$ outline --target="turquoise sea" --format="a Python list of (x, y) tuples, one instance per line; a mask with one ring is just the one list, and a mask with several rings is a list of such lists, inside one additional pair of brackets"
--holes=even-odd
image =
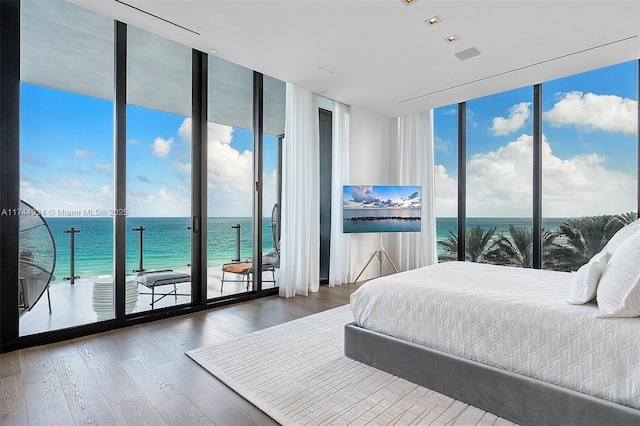
[[(64, 277), (70, 277), (70, 234), (63, 233), (72, 227), (81, 231), (75, 235), (75, 275), (83, 279), (92, 279), (98, 275), (113, 275), (113, 222), (111, 218), (94, 218), (78, 217), (68, 218), (46, 217), (56, 242), (57, 256), (55, 272), (56, 282), (62, 282)], [(172, 269), (187, 269), (190, 262), (191, 247), (190, 242), (191, 231), (186, 228), (190, 225), (190, 218), (145, 218), (133, 217), (127, 219), (127, 243), (126, 266), (128, 274), (139, 268), (140, 233), (132, 230), (144, 226), (143, 241), (143, 268), (147, 270)], [(251, 218), (208, 218), (208, 266), (219, 266), (236, 258), (236, 248), (237, 230), (231, 227), (240, 224), (240, 259), (249, 259), (252, 255), (252, 231)], [(270, 218), (263, 218), (263, 253), (269, 252), (273, 246)]]
[[(75, 274), (82, 279), (91, 279), (101, 275), (113, 275), (113, 220), (108, 218), (67, 217), (69, 218), (48, 217), (47, 221), (55, 238), (57, 250), (57, 259), (55, 271), (56, 283), (70, 276), (70, 235), (62, 232), (73, 227), (81, 231), (75, 235)], [(140, 233), (132, 230), (141, 226), (145, 227), (143, 245), (143, 267), (148, 270), (169, 269), (185, 269), (190, 262), (190, 243), (189, 218), (132, 218), (127, 218), (127, 272), (131, 273), (139, 268), (139, 239)], [(240, 224), (240, 259), (250, 258), (252, 254), (252, 233), (251, 218), (208, 218), (208, 266), (219, 266), (236, 258), (236, 229), (231, 227)], [(508, 233), (509, 224), (524, 227), (532, 227), (532, 219), (522, 218), (467, 218), (467, 227), (481, 226), (486, 228), (495, 226), (497, 235)], [(436, 223), (438, 240), (446, 240), (450, 231), (457, 233), (457, 218), (437, 218)], [(263, 252), (268, 252), (273, 246), (270, 218), (263, 218)], [(566, 219), (545, 219), (542, 226), (547, 229), (554, 229)]]

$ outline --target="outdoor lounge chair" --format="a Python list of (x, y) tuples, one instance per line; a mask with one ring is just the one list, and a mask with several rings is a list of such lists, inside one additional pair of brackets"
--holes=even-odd
[[(177, 288), (176, 284), (191, 281), (191, 277), (188, 273), (180, 272), (176, 272), (172, 270), (162, 270), (158, 271), (147, 271), (138, 273), (134, 280), (137, 283), (151, 289), (151, 293), (138, 293), (141, 294), (150, 294), (152, 299), (150, 306), (153, 310), (154, 304), (165, 297), (174, 294), (176, 302), (177, 300), (177, 296), (190, 296), (190, 294), (181, 294), (177, 293)], [(166, 293), (159, 293), (157, 299), (155, 298), (156, 294), (155, 287), (173, 284), (173, 290)]]
[[(280, 240), (280, 212), (279, 205), (275, 204), (272, 211), (271, 222), (271, 226), (274, 246), (272, 250), (262, 256), (262, 272), (271, 272), (272, 276), (272, 280), (263, 280), (263, 282), (272, 282), (276, 287), (275, 268), (279, 268), (280, 252), (279, 254)], [(242, 262), (236, 261), (222, 265), (221, 293), (225, 282), (241, 282), (246, 283), (245, 288), (248, 292), (251, 279), (251, 275), (254, 271), (251, 259), (246, 260), (248, 261)], [(241, 275), (241, 279), (234, 279), (230, 280), (225, 278), (225, 273), (229, 273)]]
[[(241, 282), (246, 283), (245, 288), (248, 292), (251, 280), (251, 276), (253, 273), (253, 262), (232, 262), (223, 265), (222, 269), (223, 273), (221, 281), (221, 293), (225, 282)], [(276, 280), (275, 277), (275, 266), (271, 263), (262, 263), (262, 272), (271, 272), (272, 276), (272, 280), (263, 280), (263, 282), (273, 282), (275, 287)], [(225, 273), (231, 273), (241, 275), (241, 279), (225, 279)]]

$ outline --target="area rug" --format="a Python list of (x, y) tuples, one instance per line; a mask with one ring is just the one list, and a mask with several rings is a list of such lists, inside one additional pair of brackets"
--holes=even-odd
[(458, 425), (495, 424), (514, 424), (494, 415), (348, 358), (343, 354), (343, 326), (353, 320), (349, 304), (242, 336), (226, 342), (188, 351), (187, 355), (212, 374), (279, 423), (285, 425), (298, 425), (417, 424), (454, 424)]

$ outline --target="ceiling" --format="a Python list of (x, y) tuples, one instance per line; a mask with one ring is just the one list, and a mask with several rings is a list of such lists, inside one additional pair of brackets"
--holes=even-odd
[[(416, 0), (409, 6), (397, 0), (67, 0), (108, 16), (158, 34), (207, 53), (214, 48), (218, 57), (308, 89), (327, 97), (389, 117), (399, 116), (541, 82), (609, 65), (640, 58), (640, 0)], [(481, 54), (462, 61), (455, 54), (474, 47)], [(430, 27), (424, 21), (435, 15), (442, 21)], [(444, 40), (454, 34), (460, 39), (450, 44)]]

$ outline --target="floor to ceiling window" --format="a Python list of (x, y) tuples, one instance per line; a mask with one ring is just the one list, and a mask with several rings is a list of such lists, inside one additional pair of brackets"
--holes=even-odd
[(458, 106), (454, 104), (434, 109), (434, 136), (436, 211), (436, 226), (438, 257), (439, 262), (457, 260), (457, 222), (458, 170), (457, 160), (458, 154), (458, 141), (457, 128)]
[(102, 276), (112, 276), (113, 269), (113, 20), (59, 0), (23, 0), (21, 6), (20, 197), (23, 201), (20, 220), (19, 308), (21, 336), (90, 323), (113, 315), (113, 284), (108, 286), (104, 306), (95, 301), (94, 283)]
[[(127, 37), (127, 198), (127, 245), (126, 268), (128, 273), (126, 299), (127, 306), (134, 306), (134, 299), (138, 299), (137, 306), (126, 311), (130, 313), (191, 302), (190, 266), (191, 260), (191, 96), (192, 64), (191, 49), (148, 32), (129, 26)], [(134, 280), (137, 275), (141, 284), (137, 285)]]
[(543, 178), (543, 215), (545, 229), (556, 237), (546, 239), (547, 243), (543, 248), (543, 267), (550, 269), (571, 271), (577, 269), (599, 251), (620, 227), (636, 219), (637, 154), (638, 62), (633, 61), (543, 83), (543, 152), (542, 156)]
[[(533, 235), (532, 225), (533, 199), (533, 87), (527, 87), (466, 102), (466, 159), (465, 193), (466, 215), (466, 260), (525, 267), (533, 265), (533, 240), (540, 241), (543, 268), (567, 271), (575, 271), (601, 249), (616, 231), (637, 218), (638, 132), (638, 61), (632, 61), (542, 83), (541, 112), (542, 134), (540, 139), (542, 178), (541, 204), (542, 211), (540, 235)], [(436, 185), (440, 261), (455, 259), (458, 240), (453, 222), (444, 228), (443, 212), (455, 211), (452, 207), (456, 183), (450, 172), (455, 167), (454, 156), (449, 154), (451, 135), (455, 134), (456, 122), (450, 118), (456, 111), (451, 107), (442, 107), (434, 110), (434, 132), (436, 139)]]
[(467, 211), (466, 234), (466, 259), (475, 262), (493, 263), (524, 267), (532, 267), (532, 245), (533, 241), (532, 226), (532, 178), (533, 146), (531, 109), (532, 105), (532, 87), (526, 87), (473, 100), (467, 102), (467, 137), (466, 203)]
[(253, 126), (254, 74), (251, 70), (210, 55), (208, 67), (209, 76), (208, 113), (207, 205), (208, 212), (207, 264), (208, 268), (207, 299), (216, 298), (238, 294), (253, 290), (253, 220), (254, 204), (254, 188), (260, 177), (262, 192), (262, 250), (264, 263), (269, 265), (262, 270), (263, 289), (275, 286), (275, 269), (280, 266), (277, 241), (279, 233), (279, 171), (280, 148), (284, 127), (285, 83), (267, 76), (263, 76), (263, 137), (260, 142), (262, 151), (262, 176), (255, 176), (257, 168), (254, 162), (255, 147)]
[(207, 248), (208, 284), (207, 297), (212, 298), (246, 292), (251, 288), (247, 266), (223, 274), (222, 266), (231, 263), (250, 263), (253, 249), (252, 230), (253, 195), (254, 182), (253, 171), (253, 71), (210, 55), (209, 57), (208, 138), (207, 182), (208, 186), (208, 237)]
[[(205, 84), (191, 66), (207, 56), (160, 36), (99, 15), (62, 0), (24, 0), (3, 10), (3, 22), (20, 23), (7, 32), (10, 49), (3, 49), (3, 58), (20, 55), (20, 65), (2, 70), (8, 88), (19, 86), (19, 95), (5, 97), (10, 117), (19, 117), (19, 132), (10, 132), (6, 152), (19, 173), (20, 190), (3, 179), (3, 191), (12, 205), (20, 196), (19, 241), (9, 240), (10, 249), (17, 249), (19, 262), (9, 268), (17, 280), (3, 298), (3, 310), (10, 306), (12, 319), (2, 330), (1, 347), (21, 347), (69, 338), (123, 325), (120, 308), (123, 300), (127, 323), (146, 317), (154, 309), (153, 317), (170, 316), (170, 308), (178, 305), (183, 312), (215, 303), (191, 295), (206, 285), (208, 300), (275, 288), (275, 270), (278, 266), (281, 145), (284, 131), (285, 83), (214, 57), (209, 57), (209, 88), (207, 158), (208, 258), (199, 249), (199, 235), (192, 241), (198, 222), (191, 209), (200, 210), (201, 198), (192, 198), (199, 185), (192, 186), (192, 178), (199, 179), (200, 150), (192, 144), (192, 104), (192, 89)], [(222, 290), (222, 264), (252, 262), (252, 256), (261, 255), (273, 267), (262, 274), (262, 288), (244, 272), (227, 278)], [(254, 250), (254, 222), (263, 224), (259, 250)], [(208, 281), (199, 281), (201, 260), (209, 265)], [(254, 219), (254, 206), (262, 203), (262, 218)], [(253, 125), (258, 122), (262, 138), (254, 138)], [(261, 92), (254, 93), (253, 84), (263, 85)], [(16, 301), (18, 315), (12, 314)]]

